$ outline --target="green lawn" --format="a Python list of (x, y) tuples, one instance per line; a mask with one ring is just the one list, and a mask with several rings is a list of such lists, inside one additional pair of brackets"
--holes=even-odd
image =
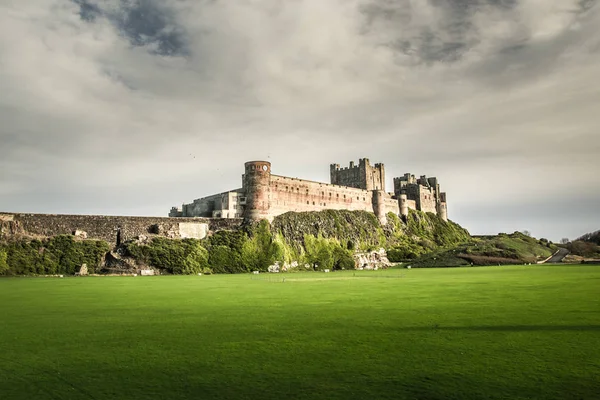
[(319, 273), (149, 277), (25, 278), (0, 279), (0, 399), (355, 399), (600, 399), (600, 266), (568, 266), (530, 266)]

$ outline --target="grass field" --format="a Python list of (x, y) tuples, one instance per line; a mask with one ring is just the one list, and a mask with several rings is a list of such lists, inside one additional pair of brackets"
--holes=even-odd
[(149, 277), (20, 278), (0, 279), (0, 399), (374, 399), (600, 399), (600, 267), (574, 265), (371, 271), (274, 275), (228, 275)]

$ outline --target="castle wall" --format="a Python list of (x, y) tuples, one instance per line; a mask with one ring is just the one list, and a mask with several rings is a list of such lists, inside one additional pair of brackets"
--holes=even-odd
[(398, 199), (392, 198), (392, 194), (387, 194), (384, 198), (384, 206), (385, 212), (386, 214), (390, 212), (395, 213), (393, 214), (399, 215), (400, 213), (400, 207)]
[[(227, 218), (240, 218), (242, 215), (242, 207), (238, 198), (243, 197), (242, 189), (235, 190), (221, 193), (194, 200), (191, 204), (183, 204), (180, 216), (184, 217)], [(169, 216), (178, 216), (173, 210)]]
[(273, 217), (289, 211), (299, 212), (308, 211), (321, 211), (327, 209), (373, 211), (373, 195), (371, 191), (299, 179), (275, 175), (271, 175), (269, 187), (270, 217)]
[(435, 191), (431, 188), (426, 187), (419, 184), (419, 195), (418, 206), (420, 211), (427, 212), (431, 212), (437, 215), (437, 204), (435, 196)]
[(112, 216), (84, 215), (29, 214), (15, 213), (0, 213), (0, 236), (11, 236), (21, 234), (36, 236), (52, 236), (62, 234), (72, 234), (77, 230), (86, 232), (87, 238), (104, 240), (110, 243), (116, 243), (119, 230), (121, 241), (135, 238), (140, 235), (150, 236), (154, 235), (177, 238), (183, 238), (187, 237), (202, 238), (212, 231), (237, 229), (242, 225), (242, 219), (226, 219), (146, 217)]

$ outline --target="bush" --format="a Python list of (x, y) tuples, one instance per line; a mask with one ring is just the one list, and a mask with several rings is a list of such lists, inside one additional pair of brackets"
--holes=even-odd
[(341, 246), (335, 246), (333, 250), (334, 270), (350, 270), (355, 268), (355, 263), (354, 259), (349, 251), (344, 250)]
[(286, 243), (281, 234), (272, 235), (268, 221), (262, 220), (251, 232), (251, 237), (243, 245), (241, 252), (241, 258), (242, 264), (248, 272), (256, 270), (266, 272), (269, 266), (274, 264), (277, 261), (282, 262), (289, 261), (293, 258), (295, 253), (291, 247)]
[(0, 259), (0, 274), (8, 275), (49, 274), (62, 274), (71, 275), (78, 271), (82, 264), (87, 264), (90, 273), (94, 273), (96, 268), (102, 263), (104, 256), (110, 249), (108, 243), (98, 240), (74, 240), (72, 236), (61, 235), (41, 240), (32, 240), (28, 239), (8, 242), (1, 245), (0, 252), (6, 254), (5, 267)]
[(250, 272), (242, 263), (240, 253), (233, 248), (223, 245), (219, 245), (210, 247), (208, 262), (213, 272), (218, 273), (237, 273)]
[(8, 255), (7, 254), (4, 250), (0, 250), (0, 275), (4, 275), (8, 272), (9, 268), (7, 263), (7, 259)]
[(129, 242), (125, 243), (126, 255), (133, 257), (140, 263), (147, 264), (166, 271), (173, 274), (195, 274), (204, 272), (209, 268), (208, 259), (208, 252), (197, 239), (170, 239), (157, 237), (147, 244), (139, 244), (135, 242)]

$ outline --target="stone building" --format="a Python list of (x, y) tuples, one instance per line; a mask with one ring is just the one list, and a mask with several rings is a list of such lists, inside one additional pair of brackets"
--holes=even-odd
[(358, 166), (351, 162), (348, 167), (342, 168), (337, 164), (330, 164), (330, 184), (276, 175), (271, 173), (271, 164), (266, 161), (253, 161), (245, 163), (245, 172), (242, 177), (242, 188), (198, 199), (189, 204), (183, 204), (181, 208), (172, 207), (169, 217), (182, 217), (243, 218), (251, 220), (267, 219), (271, 220), (276, 216), (287, 212), (320, 211), (329, 209), (344, 210), (357, 210), (373, 212), (384, 225), (386, 221), (386, 214), (390, 212), (406, 218), (409, 209), (425, 211), (438, 214), (447, 221), (445, 193), (441, 193), (437, 179), (423, 176), (418, 179), (409, 174), (394, 179), (394, 193), (385, 192), (385, 170), (383, 164), (370, 165), (369, 159), (360, 159)]

